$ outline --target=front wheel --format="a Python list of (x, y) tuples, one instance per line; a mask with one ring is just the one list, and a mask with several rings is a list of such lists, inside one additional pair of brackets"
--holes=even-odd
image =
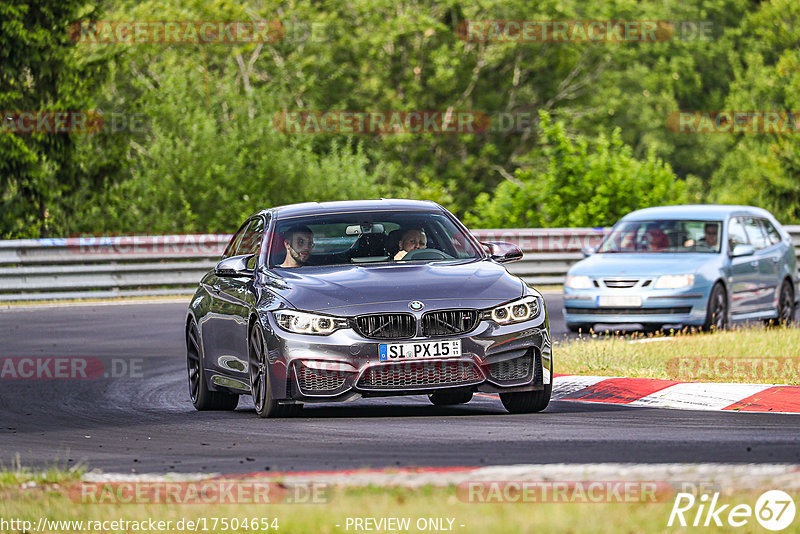
[(204, 368), (202, 360), (199, 335), (196, 322), (192, 319), (186, 333), (187, 349), (187, 366), (190, 398), (195, 408), (200, 411), (213, 410), (233, 410), (238, 406), (239, 395), (209, 390), (206, 381)]
[(504, 406), (509, 413), (515, 414), (540, 412), (548, 406), (551, 397), (552, 389), (552, 383), (545, 385), (544, 390), (522, 392), (500, 393), (500, 398)]
[(722, 283), (716, 283), (713, 288), (710, 295), (707, 307), (707, 313), (706, 320), (703, 326), (703, 330), (723, 330), (727, 329), (728, 319), (727, 296)]
[(283, 417), (296, 414), (302, 410), (302, 404), (288, 405), (280, 404), (274, 399), (269, 374), (269, 369), (264, 344), (262, 331), (257, 323), (251, 329), (248, 343), (249, 363), (249, 372), (251, 391), (256, 413), (263, 418)]

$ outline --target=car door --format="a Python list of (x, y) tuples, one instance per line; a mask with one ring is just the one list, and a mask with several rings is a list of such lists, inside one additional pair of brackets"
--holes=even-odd
[[(241, 372), (246, 374), (246, 364), (248, 356), (248, 334), (247, 329), (252, 296), (248, 297), (252, 293), (253, 275), (236, 277), (227, 276), (217, 278), (217, 300), (227, 319), (220, 325), (218, 345), (222, 350), (220, 356), (228, 357), (222, 363), (231, 370), (239, 372), (239, 367), (244, 366)], [(252, 219), (243, 237), (236, 250), (236, 256), (254, 254), (247, 266), (251, 271), (256, 269), (263, 239), (266, 222), (265, 217), (257, 216)], [(233, 358), (240, 360), (238, 362), (228, 359)]]
[[(220, 298), (220, 289), (223, 278), (218, 277), (213, 271), (205, 276), (201, 284), (206, 291), (209, 299), (208, 312), (201, 319), (199, 325), (205, 359), (206, 369), (217, 365), (219, 358), (227, 352), (225, 345), (225, 325), (228, 319), (229, 308), (225, 305), (225, 300)], [(238, 248), (250, 223), (249, 219), (235, 233), (225, 250), (221, 259), (225, 259), (235, 255)]]
[(775, 292), (777, 288), (777, 262), (772, 260), (772, 251), (770, 247), (768, 238), (758, 218), (750, 216), (742, 218), (750, 243), (756, 249), (750, 263), (756, 262), (758, 286), (754, 298), (754, 310), (765, 310), (770, 308), (774, 302)]
[(779, 289), (782, 281), (783, 267), (787, 250), (777, 229), (766, 219), (760, 218), (758, 220), (765, 235), (768, 243), (763, 253), (764, 257), (763, 260), (766, 264), (765, 271), (768, 269), (767, 277), (769, 286), (774, 289), (768, 296), (768, 307), (773, 308), (777, 306), (777, 301)]
[(758, 290), (761, 284), (758, 268), (759, 262), (755, 255), (733, 257), (732, 253), (737, 245), (751, 245), (741, 217), (732, 217), (728, 223), (728, 252), (731, 264), (731, 272), (729, 280), (731, 291), (731, 301), (730, 305), (731, 313), (736, 314), (750, 313), (758, 308), (757, 300)]

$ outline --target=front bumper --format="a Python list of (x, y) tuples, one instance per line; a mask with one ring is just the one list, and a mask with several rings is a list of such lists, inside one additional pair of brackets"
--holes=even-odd
[(271, 385), (275, 399), (308, 402), (343, 401), (366, 397), (425, 394), (445, 389), (464, 388), (484, 392), (530, 391), (542, 389), (552, 381), (552, 354), (547, 317), (544, 309), (540, 316), (524, 323), (502, 326), (490, 321), (481, 321), (473, 331), (460, 335), (436, 337), (419, 337), (401, 342), (461, 339), (462, 355), (454, 358), (432, 358), (404, 360), (397, 362), (381, 362), (379, 356), (379, 344), (402, 341), (365, 339), (351, 329), (339, 330), (328, 336), (313, 336), (289, 333), (277, 327), (271, 315), (267, 339)]
[[(564, 288), (564, 317), (567, 325), (581, 325), (598, 323), (615, 324), (637, 323), (642, 324), (661, 324), (702, 325), (706, 319), (706, 307), (710, 288), (693, 287), (680, 290), (615, 291), (593, 289), (579, 290)], [(617, 306), (601, 305), (600, 296), (607, 297), (640, 297), (641, 305), (623, 305)]]

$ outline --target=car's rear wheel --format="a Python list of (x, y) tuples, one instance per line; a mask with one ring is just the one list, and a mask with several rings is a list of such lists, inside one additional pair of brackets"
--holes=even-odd
[(251, 393), (257, 414), (263, 418), (283, 417), (299, 413), (302, 409), (302, 404), (293, 404), (289, 405), (281, 404), (273, 398), (273, 392), (270, 381), (269, 368), (266, 356), (262, 331), (257, 323), (251, 327), (248, 345), (249, 361), (248, 365), (250, 381)]
[(716, 283), (712, 289), (707, 306), (707, 314), (705, 322), (703, 326), (703, 330), (724, 330), (727, 328), (728, 318), (727, 298), (724, 287), (721, 283)]
[(781, 325), (789, 325), (793, 323), (795, 314), (795, 305), (793, 289), (791, 283), (785, 279), (781, 286), (778, 302), (778, 315), (777, 319), (771, 319), (764, 321), (769, 325), (777, 323)]
[(192, 318), (186, 333), (187, 349), (187, 366), (190, 397), (195, 408), (202, 411), (211, 410), (233, 410), (238, 406), (239, 395), (209, 390), (207, 384), (201, 354), (199, 333), (195, 322)]
[(467, 403), (473, 398), (473, 392), (469, 390), (452, 390), (446, 391), (435, 392), (428, 395), (430, 402), (435, 405), (440, 406), (463, 404)]

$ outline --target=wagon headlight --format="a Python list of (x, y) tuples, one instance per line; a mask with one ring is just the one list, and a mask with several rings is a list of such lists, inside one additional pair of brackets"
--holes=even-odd
[(575, 276), (567, 276), (565, 286), (572, 289), (588, 289), (592, 287), (591, 279), (587, 276), (581, 275)]
[(675, 289), (692, 286), (694, 283), (695, 274), (685, 274), (683, 275), (661, 275), (656, 281), (653, 287), (656, 289)]
[(295, 333), (318, 335), (327, 335), (340, 328), (346, 328), (348, 323), (346, 319), (332, 316), (320, 315), (293, 310), (280, 310), (273, 313), (277, 323), (284, 330)]
[(526, 321), (534, 318), (539, 315), (540, 311), (539, 299), (534, 296), (528, 296), (483, 312), (482, 319), (486, 320), (490, 320), (502, 325)]

